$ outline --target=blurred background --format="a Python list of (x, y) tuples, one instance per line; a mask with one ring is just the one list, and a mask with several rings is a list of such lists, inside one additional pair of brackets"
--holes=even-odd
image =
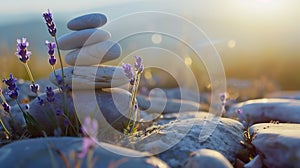
[[(48, 56), (46, 48), (44, 44), (44, 40), (52, 40), (48, 33), (41, 14), (48, 9), (52, 10), (58, 30), (58, 37), (63, 34), (69, 32), (66, 28), (67, 21), (79, 15), (95, 12), (103, 13), (107, 15), (109, 21), (130, 13), (146, 11), (156, 11), (169, 12), (183, 17), (194, 23), (202, 29), (213, 43), (221, 56), (229, 86), (251, 88), (254, 86), (264, 90), (280, 89), (285, 90), (300, 90), (300, 84), (300, 0), (194, 0), (176, 1), (178, 0), (166, 0), (162, 1), (156, 0), (95, 0), (83, 1), (65, 0), (61, 1), (57, 0), (48, 1), (26, 0), (20, 0), (8, 1), (0, 0), (1, 4), (0, 11), (0, 70), (1, 78), (6, 77), (12, 72), (16, 77), (26, 79), (28, 78), (24, 68), (15, 55), (16, 38), (26, 37), (30, 43), (29, 49), (33, 52), (29, 64), (34, 74), (35, 78), (47, 78), (52, 68), (47, 63)], [(195, 62), (191, 53), (187, 51), (187, 53), (182, 53), (186, 65), (191, 67), (196, 75), (202, 78), (197, 78), (201, 90), (209, 88), (209, 80), (204, 66), (200, 63)], [(156, 36), (149, 36), (155, 44), (158, 41), (166, 41), (164, 37)], [(170, 43), (169, 49), (178, 49), (177, 45)], [(126, 47), (122, 49), (126, 54)], [(130, 24), (134, 24), (133, 20)], [(148, 73), (148, 77), (152, 75)]]

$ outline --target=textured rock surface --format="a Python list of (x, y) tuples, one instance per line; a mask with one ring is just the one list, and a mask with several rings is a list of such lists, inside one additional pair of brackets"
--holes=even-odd
[[(87, 116), (92, 116), (96, 117), (99, 123), (100, 129), (108, 126), (107, 123), (112, 124), (114, 128), (121, 130), (122, 126), (122, 122), (126, 121), (126, 119), (122, 114), (126, 115), (128, 111), (128, 103), (130, 98), (130, 94), (128, 91), (121, 89), (115, 88), (113, 89), (107, 89), (103, 91), (97, 90), (96, 92), (87, 90), (76, 91), (76, 93), (73, 93), (75, 101), (72, 99), (70, 94), (67, 95), (67, 100), (68, 110), (70, 114), (70, 118), (74, 119), (75, 109), (79, 118), (83, 119)], [(30, 104), (30, 108), (29, 113), (43, 126), (45, 131), (49, 134), (53, 134), (53, 132), (57, 127), (55, 122), (51, 121), (50, 116), (56, 117), (56, 109), (62, 109), (60, 110), (66, 109), (64, 102), (64, 95), (56, 90), (54, 102), (50, 103), (46, 100), (46, 94), (40, 96), (44, 101), (44, 105), (40, 105), (38, 100), (34, 99)], [(60, 116), (57, 118), (59, 123), (62, 128), (64, 128), (64, 117)], [(77, 105), (74, 107), (74, 101)], [(101, 114), (98, 109), (100, 108)], [(96, 104), (98, 101), (98, 105)]]
[[(248, 121), (248, 124), (252, 125), (253, 123), (257, 123), (270, 122), (271, 120), (276, 121), (283, 122), (300, 123), (300, 101), (298, 100), (280, 99), (258, 99), (256, 100), (251, 100), (237, 104), (231, 107), (227, 112), (226, 116), (229, 117), (234, 117), (238, 118), (239, 121)], [(243, 110), (241, 114), (237, 114), (237, 112), (238, 108), (239, 109)]]
[[(84, 66), (68, 67), (64, 68), (65, 79), (65, 83), (69, 85), (73, 89), (80, 89), (82, 90), (87, 89), (91, 89), (108, 88), (115, 87), (128, 83), (128, 79), (125, 75), (122, 68), (121, 67), (113, 66), (106, 66), (102, 65), (100, 66)], [(50, 75), (49, 80), (55, 84), (57, 84), (57, 82), (54, 74), (53, 71)], [(57, 74), (61, 74), (61, 69), (55, 71)]]
[(104, 14), (96, 13), (90, 13), (92, 14), (88, 14), (84, 15), (74, 18), (67, 23), (67, 27), (71, 30), (80, 30), (84, 29), (95, 28), (100, 27), (106, 24), (107, 20), (106, 16)]
[(187, 159), (184, 165), (184, 168), (199, 168), (203, 167), (224, 168), (233, 168), (233, 167), (227, 159), (220, 153), (216, 151), (208, 149), (201, 149), (192, 153), (189, 159)]
[[(42, 168), (60, 167), (64, 167), (65, 164), (62, 159), (54, 150), (57, 149), (67, 158), (70, 165), (73, 165), (70, 167), (75, 167), (75, 160), (78, 160), (78, 158), (72, 156), (72, 152), (80, 152), (82, 145), (82, 138), (61, 137), (59, 138), (42, 138), (23, 140), (12, 143), (1, 148), (0, 149), (1, 156), (0, 157), (0, 163), (2, 168), (22, 167), (23, 168), (37, 168), (44, 167)], [(143, 167), (152, 168), (166, 168), (169, 166), (159, 159), (154, 157), (150, 157), (144, 156), (144, 153), (139, 152), (125, 148), (119, 147), (104, 143), (100, 143), (101, 146), (97, 146), (94, 152), (93, 158), (96, 158), (96, 161), (93, 167), (102, 168), (106, 168), (112, 166), (114, 162), (115, 164), (120, 163), (120, 167), (137, 168)], [(82, 161), (81, 167), (83, 168), (87, 167), (87, 160), (85, 157)], [(124, 153), (128, 154), (125, 156), (119, 155), (110, 151)], [(142, 156), (140, 157), (129, 157), (131, 156)]]
[(68, 50), (80, 48), (84, 46), (86, 46), (97, 43), (102, 42), (108, 40), (111, 36), (109, 32), (99, 29), (86, 29), (78, 31), (69, 33), (62, 36), (58, 38), (58, 46), (63, 50)]
[(267, 167), (272, 167), (276, 168), (285, 167), (300, 167), (300, 124), (285, 124), (287, 123), (280, 124), (276, 124), (263, 123), (259, 124), (256, 124), (250, 127), (251, 132), (255, 137), (252, 143), (255, 147), (263, 162)]
[(183, 161), (188, 158), (189, 154), (199, 149), (207, 148), (215, 150), (223, 154), (229, 161), (234, 162), (236, 153), (243, 148), (240, 144), (240, 141), (243, 140), (243, 131), (244, 127), (237, 121), (230, 119), (225, 118), (221, 118), (216, 128), (210, 137), (203, 142), (199, 142), (199, 135), (205, 121), (210, 122), (214, 122), (200, 118), (195, 119), (188, 119), (175, 122), (164, 125), (149, 135), (145, 136), (141, 141), (137, 142), (135, 147), (137, 150), (146, 151), (153, 153), (164, 151), (163, 153), (158, 154), (158, 157), (165, 161), (172, 167), (177, 167), (182, 166)]
[(67, 64), (72, 65), (83, 65), (94, 65), (116, 59), (121, 55), (121, 49), (120, 45), (114, 42), (110, 41), (105, 41), (99, 43), (83, 47), (70, 52), (65, 56), (65, 60)]
[(167, 113), (174, 113), (186, 111), (197, 111), (201, 109), (206, 110), (207, 110), (206, 106), (203, 106), (203, 107), (198, 103), (190, 101), (185, 100), (173, 99), (168, 99), (156, 97), (151, 97), (137, 96), (137, 98), (139, 106), (141, 109), (151, 113), (162, 113), (160, 112)]

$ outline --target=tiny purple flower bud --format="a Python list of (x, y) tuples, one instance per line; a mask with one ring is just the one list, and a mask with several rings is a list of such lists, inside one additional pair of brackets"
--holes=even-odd
[(96, 144), (97, 140), (98, 128), (98, 124), (97, 120), (93, 119), (92, 119), (89, 117), (86, 117), (82, 126), (82, 131), (85, 136), (84, 136), (82, 144), (82, 151), (78, 155), (79, 158), (84, 158), (88, 152), (90, 148), (94, 147)]
[(7, 112), (10, 113), (10, 110), (11, 108), (7, 103), (3, 102), (2, 105), (3, 109)]
[(26, 41), (26, 38), (22, 38), (22, 40), (18, 39), (17, 40), (17, 50), (16, 55), (18, 56), (19, 60), (23, 62), (23, 63), (27, 63), (28, 59), (29, 60), (31, 53), (30, 51), (27, 51), (27, 47), (29, 46), (29, 42)]
[(31, 84), (30, 87), (31, 91), (35, 93), (37, 93), (39, 89), (39, 85), (37, 84)]
[(60, 109), (58, 109), (57, 108), (56, 113), (57, 116), (61, 116), (63, 113), (64, 112)]
[(16, 90), (9, 90), (7, 93), (7, 94), (11, 99), (16, 100), (18, 97), (18, 88), (14, 89)]
[(38, 101), (38, 103), (42, 106), (44, 104), (44, 100), (39, 97), (37, 97)]
[(241, 109), (237, 109), (236, 112), (238, 114), (242, 114), (243, 112), (243, 110)]
[(61, 76), (60, 75), (56, 75), (56, 79), (59, 86), (60, 85), (63, 83), (63, 80)]
[(132, 68), (133, 67), (129, 64), (124, 64), (123, 62), (122, 67), (127, 78), (131, 80), (134, 78), (134, 74)]
[(144, 67), (142, 63), (142, 58), (140, 57), (134, 56), (136, 60), (135, 64), (134, 62), (135, 68), (135, 70), (139, 73), (141, 73), (144, 69)]
[(26, 110), (29, 110), (30, 107), (29, 104), (26, 104), (25, 107)]
[(48, 61), (51, 66), (52, 64), (52, 66), (56, 64), (56, 58), (53, 56), (49, 56), (49, 57)]
[(70, 123), (65, 117), (64, 122), (64, 124), (65, 126), (69, 126), (70, 124)]
[(54, 97), (54, 93), (52, 89), (52, 87), (46, 87), (46, 94), (48, 102), (53, 102), (55, 98)]
[(226, 100), (226, 93), (221, 93), (219, 96), (219, 97), (221, 101), (221, 102), (225, 102)]

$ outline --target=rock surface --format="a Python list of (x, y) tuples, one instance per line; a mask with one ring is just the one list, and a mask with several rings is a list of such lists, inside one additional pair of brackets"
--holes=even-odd
[(70, 52), (65, 56), (65, 62), (70, 65), (81, 65), (81, 66), (88, 65), (94, 65), (106, 62), (112, 60), (117, 59), (121, 54), (121, 49), (120, 45), (114, 42), (110, 41), (106, 41), (83, 47)]
[[(84, 66), (68, 67), (64, 68), (65, 80), (65, 84), (67, 84), (74, 89), (81, 89), (79, 90), (91, 89), (108, 88), (120, 86), (129, 82), (128, 78), (125, 75), (122, 68), (121, 67), (113, 66), (107, 66), (101, 65), (99, 66)], [(49, 80), (55, 84), (57, 85), (57, 81), (53, 72), (50, 75)], [(57, 70), (56, 69), (56, 74), (61, 74), (61, 69)]]
[[(249, 125), (256, 123), (270, 122), (271, 120), (275, 121), (284, 122), (296, 123), (300, 123), (300, 101), (298, 100), (280, 99), (258, 99), (254, 100), (250, 100), (245, 102), (239, 103), (233, 106), (227, 111), (226, 116), (229, 117), (234, 117), (238, 118), (238, 120), (242, 122), (246, 120)], [(237, 111), (239, 109), (243, 110), (241, 114), (238, 114)]]
[(250, 128), (251, 132), (255, 136), (252, 142), (261, 158), (264, 164), (268, 167), (278, 168), (283, 167), (300, 167), (300, 124), (285, 124), (287, 123), (280, 124), (276, 124), (262, 123), (260, 124), (255, 124)]
[(61, 50), (67, 50), (76, 49), (93, 44), (101, 42), (108, 40), (111, 36), (109, 32), (99, 29), (85, 29), (78, 31), (69, 33), (62, 36), (58, 38), (58, 46), (59, 46)]
[[(55, 116), (57, 118), (60, 128), (65, 129), (64, 116), (56, 116), (56, 109), (64, 110), (68, 110), (71, 120), (75, 123), (74, 119), (75, 111), (77, 112), (78, 117), (82, 120), (87, 116), (93, 116), (98, 120), (100, 129), (111, 126), (111, 125), (118, 130), (122, 130), (122, 122), (124, 122), (128, 119), (123, 115), (127, 116), (128, 110), (128, 106), (130, 98), (130, 93), (127, 91), (122, 89), (114, 88), (115, 89), (97, 90), (96, 92), (88, 90), (84, 90), (76, 91), (76, 93), (72, 93), (74, 98), (71, 98), (71, 93), (67, 95), (67, 109), (64, 103), (64, 95), (56, 90), (54, 98), (55, 98), (54, 102), (49, 103), (46, 99), (46, 94), (40, 95), (40, 98), (44, 101), (44, 105), (40, 105), (38, 99), (34, 99), (30, 104), (29, 112), (41, 125), (48, 135), (52, 135), (55, 129), (57, 129), (57, 124), (55, 120)], [(54, 122), (50, 119), (54, 117)]]
[(140, 108), (150, 113), (176, 113), (186, 111), (193, 111), (204, 110), (208, 110), (208, 107), (203, 105), (203, 106), (198, 103), (191, 101), (176, 99), (170, 99), (155, 97), (153, 97), (137, 96), (138, 103)]
[[(42, 167), (44, 168), (59, 167), (63, 167), (65, 164), (62, 159), (57, 153), (55, 149), (59, 150), (67, 159), (69, 164), (73, 166), (70, 167), (75, 167), (75, 161), (79, 159), (75, 156), (72, 156), (72, 153), (76, 155), (76, 152), (80, 152), (82, 148), (82, 138), (61, 137), (59, 138), (42, 138), (23, 140), (12, 143), (0, 148), (0, 163), (2, 168), (20, 167), (25, 168), (38, 168)], [(95, 163), (93, 167), (102, 168), (113, 167), (114, 164), (117, 167), (122, 166), (120, 167), (137, 168), (143, 167), (152, 168), (167, 168), (168, 166), (166, 163), (157, 158), (153, 157), (145, 156), (145, 153), (140, 152), (104, 143), (100, 143), (94, 151), (93, 158), (96, 158)], [(82, 161), (81, 167), (83, 168), (87, 167), (87, 158), (85, 157)], [(118, 152), (117, 151), (128, 154), (125, 156), (119, 155), (110, 151)], [(131, 156), (142, 156), (140, 157), (129, 157)]]
[(201, 149), (196, 151), (191, 154), (190, 158), (185, 161), (184, 168), (199, 168), (203, 167), (224, 168), (233, 168), (233, 167), (227, 159), (220, 153), (216, 151), (208, 149)]
[(96, 13), (90, 13), (92, 14), (88, 14), (84, 15), (74, 18), (67, 23), (67, 27), (71, 30), (80, 30), (84, 29), (95, 28), (100, 27), (106, 24), (107, 20), (107, 18), (104, 14)]
[[(223, 154), (229, 161), (234, 162), (237, 152), (244, 148), (240, 145), (240, 141), (243, 140), (243, 125), (237, 121), (230, 119), (225, 118), (221, 118), (214, 131), (209, 137), (206, 141), (199, 142), (199, 137), (200, 131), (204, 128), (203, 125), (206, 120), (208, 123), (216, 121), (209, 121), (202, 118), (198, 118), (196, 119), (188, 119), (170, 123), (162, 126), (148, 135), (147, 135), (135, 144), (135, 149), (143, 151), (148, 151), (152, 153), (159, 153), (158, 157), (168, 163), (172, 167), (178, 167), (182, 166), (183, 161), (188, 158), (189, 154), (199, 149), (207, 148), (215, 150)], [(206, 117), (207, 115), (203, 116)]]

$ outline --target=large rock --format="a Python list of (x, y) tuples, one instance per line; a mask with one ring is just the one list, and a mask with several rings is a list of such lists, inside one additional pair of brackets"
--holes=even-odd
[(84, 15), (74, 18), (67, 23), (67, 27), (71, 30), (80, 30), (84, 29), (95, 28), (100, 27), (106, 24), (107, 20), (106, 16), (104, 14), (96, 13), (90, 13), (92, 14), (88, 14)]
[[(109, 128), (111, 127), (121, 131), (123, 127), (122, 123), (128, 120), (127, 119), (128, 109), (130, 97), (131, 94), (127, 91), (122, 89), (114, 88), (115, 89), (97, 90), (96, 92), (89, 90), (82, 90), (71, 93), (68, 93), (65, 102), (65, 97), (63, 93), (62, 93), (57, 90), (55, 90), (54, 102), (48, 102), (45, 94), (39, 96), (44, 101), (44, 105), (40, 105), (38, 99), (34, 99), (30, 104), (29, 112), (37, 121), (41, 125), (42, 129), (46, 131), (48, 135), (52, 135), (55, 129), (59, 127), (64, 130), (66, 128), (65, 123), (65, 117), (56, 115), (57, 110), (61, 110), (66, 111), (73, 124), (75, 125), (75, 115), (76, 113), (80, 120), (82, 120), (87, 116), (91, 116), (96, 118), (98, 120), (100, 129)], [(32, 133), (39, 134), (35, 132)]]
[(86, 30), (82, 30), (74, 32), (69, 33), (62, 36), (58, 38), (58, 45), (60, 49), (64, 50), (68, 50), (80, 48), (84, 46), (86, 46), (97, 43), (102, 42), (108, 40), (111, 36), (109, 32), (99, 29), (84, 29)]
[(189, 159), (187, 159), (184, 165), (184, 168), (199, 168), (203, 167), (224, 168), (233, 168), (233, 167), (227, 159), (220, 153), (216, 151), (208, 149), (201, 149), (192, 153)]
[[(71, 154), (73, 153), (80, 152), (82, 148), (82, 138), (61, 137), (59, 138), (42, 138), (32, 139), (17, 141), (0, 148), (1, 155), (0, 160), (1, 167), (4, 168), (20, 167), (25, 168), (39, 168), (66, 167), (65, 163), (60, 155), (55, 151), (57, 150), (66, 157), (67, 161), (71, 167), (75, 167), (75, 163), (80, 159), (75, 156)], [(145, 156), (145, 153), (143, 153), (125, 148), (120, 147), (104, 143), (100, 143), (94, 150), (93, 159), (95, 162), (93, 167), (102, 168), (113, 167), (113, 165), (118, 166), (129, 168), (138, 168), (142, 167), (151, 168), (165, 168), (169, 167), (166, 163), (157, 158), (149, 156)], [(80, 167), (85, 168), (92, 164), (92, 162), (88, 162), (86, 156), (82, 161)], [(115, 153), (127, 154), (124, 156)], [(141, 156), (139, 157), (129, 157), (131, 156)]]
[[(165, 161), (172, 167), (178, 167), (182, 166), (183, 161), (189, 157), (189, 154), (199, 149), (207, 148), (215, 150), (223, 154), (229, 161), (234, 162), (236, 155), (239, 150), (243, 149), (239, 142), (243, 140), (243, 132), (244, 128), (242, 124), (237, 121), (230, 119), (225, 118), (221, 118), (219, 122), (216, 121), (210, 121), (204, 118), (208, 115), (207, 113), (195, 119), (191, 119), (181, 120), (167, 124), (153, 130), (139, 141), (135, 144), (135, 149), (143, 151), (148, 151), (152, 153), (157, 153), (159, 158)], [(201, 131), (206, 126), (211, 126), (211, 124), (215, 124), (217, 125), (212, 134), (204, 141), (199, 142), (199, 135)], [(216, 123), (211, 123), (213, 122), (218, 122)]]
[(147, 97), (139, 95), (137, 98), (139, 106), (141, 109), (151, 113), (176, 113), (186, 111), (196, 111), (201, 110), (208, 111), (208, 106), (191, 101), (176, 99), (165, 98), (155, 97)]
[(300, 124), (285, 124), (287, 123), (279, 124), (262, 123), (253, 125), (250, 129), (254, 137), (252, 143), (255, 147), (257, 152), (265, 165), (268, 167), (278, 168), (285, 167), (300, 167)]
[(120, 45), (112, 41), (105, 41), (99, 43), (83, 47), (79, 49), (70, 52), (65, 56), (65, 60), (67, 64), (72, 65), (78, 65), (82, 66), (87, 65), (94, 65), (106, 62), (112, 60), (117, 59), (121, 54), (121, 49)]
[[(283, 122), (300, 123), (300, 101), (298, 100), (280, 99), (257, 99), (255, 100), (250, 100), (245, 102), (239, 103), (233, 106), (227, 111), (226, 115), (227, 117), (231, 117), (238, 118), (238, 120), (242, 122), (246, 122), (248, 125), (252, 125), (253, 123), (257, 123), (270, 122), (271, 120), (276, 121)], [(236, 112), (239, 109), (243, 110), (240, 114)]]
[[(65, 79), (65, 83), (69, 85), (73, 89), (78, 89), (82, 90), (89, 89), (110, 88), (120, 86), (129, 82), (128, 78), (125, 75), (122, 68), (117, 66), (107, 66), (101, 65), (99, 66), (84, 66), (68, 67), (64, 68)], [(55, 77), (54, 72), (53, 71), (50, 75), (49, 80), (55, 84), (57, 85), (57, 81)], [(56, 74), (61, 74), (61, 69), (57, 70), (56, 69)]]

